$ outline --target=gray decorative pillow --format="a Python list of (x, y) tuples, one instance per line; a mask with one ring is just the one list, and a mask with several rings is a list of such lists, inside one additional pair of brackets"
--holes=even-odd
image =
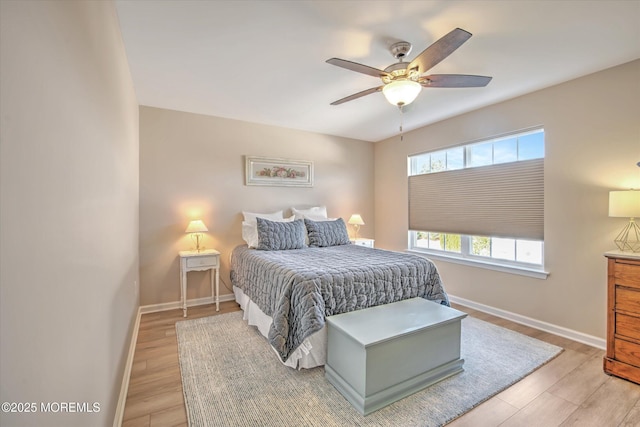
[(341, 217), (334, 221), (315, 221), (307, 219), (303, 219), (308, 233), (310, 247), (324, 247), (351, 244), (350, 243), (346, 225)]
[(257, 217), (258, 243), (257, 249), (262, 250), (280, 250), (299, 249), (305, 247), (305, 228), (303, 220), (297, 220), (290, 222), (276, 222)]

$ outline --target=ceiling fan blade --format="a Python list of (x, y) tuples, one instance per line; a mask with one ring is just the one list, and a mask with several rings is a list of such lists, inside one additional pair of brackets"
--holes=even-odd
[(424, 87), (456, 88), (457, 87), (486, 87), (493, 77), (472, 75), (446, 74), (435, 74), (422, 77), (419, 80), (420, 84)]
[(459, 28), (456, 28), (438, 40), (428, 47), (421, 53), (409, 64), (408, 69), (418, 68), (419, 74), (423, 74), (440, 62), (458, 48), (472, 36), (472, 34)]
[(358, 63), (337, 58), (332, 58), (326, 61), (327, 63), (347, 69), (353, 71), (369, 75), (375, 77), (380, 78), (384, 76), (388, 75), (388, 73), (384, 71), (365, 65)]
[(346, 97), (333, 102), (329, 105), (338, 105), (358, 98), (377, 92), (381, 91), (384, 86), (379, 86), (362, 91)]

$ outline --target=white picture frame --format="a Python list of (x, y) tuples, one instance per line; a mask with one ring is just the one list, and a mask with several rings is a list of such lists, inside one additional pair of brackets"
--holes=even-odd
[(314, 170), (312, 161), (254, 156), (245, 156), (245, 185), (250, 186), (276, 186), (299, 187), (313, 187), (313, 178)]

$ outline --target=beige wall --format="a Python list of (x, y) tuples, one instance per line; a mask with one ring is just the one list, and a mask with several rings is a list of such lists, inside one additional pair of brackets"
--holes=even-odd
[(113, 2), (0, 1), (1, 31), (0, 100), (0, 236), (0, 377), (2, 402), (79, 402), (98, 403), (101, 411), (88, 414), (43, 413), (31, 414), (0, 413), (1, 426), (112, 426), (138, 301), (135, 283), (138, 279), (138, 109)]
[[(228, 288), (221, 284), (221, 294), (230, 294), (229, 255), (234, 247), (243, 243), (241, 236), (242, 211), (269, 212), (282, 209), (288, 211), (291, 206), (325, 204), (330, 216), (348, 219), (352, 213), (359, 212), (367, 224), (362, 227), (360, 235), (373, 237), (373, 144), (366, 142), (207, 116), (141, 106), (140, 111), (140, 256), (141, 306), (175, 302), (180, 300), (178, 251), (192, 248), (193, 244), (184, 231), (190, 219), (201, 218), (210, 230), (204, 237), (204, 246), (218, 249), (222, 254), (221, 278)], [(315, 179), (313, 188), (244, 186), (244, 155), (264, 156), (314, 161)], [(188, 299), (210, 297), (207, 271), (189, 273)]]
[(605, 338), (606, 264), (603, 252), (614, 249), (613, 239), (625, 223), (624, 219), (608, 218), (608, 190), (640, 187), (640, 169), (635, 165), (640, 159), (640, 64), (639, 60), (447, 120), (407, 133), (402, 143), (395, 137), (375, 145), (375, 188), (376, 242), (379, 247), (402, 250), (407, 248), (407, 155), (472, 141), (539, 125), (544, 125), (546, 147), (545, 170), (545, 267), (551, 274), (543, 280), (440, 261), (436, 261), (449, 293), (462, 298), (601, 338)]

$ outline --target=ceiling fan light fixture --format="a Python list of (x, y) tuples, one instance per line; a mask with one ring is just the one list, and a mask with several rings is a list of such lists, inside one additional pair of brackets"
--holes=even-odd
[(421, 91), (422, 87), (419, 83), (411, 80), (396, 80), (385, 85), (382, 90), (383, 93), (388, 102), (395, 106), (404, 106), (413, 102)]

